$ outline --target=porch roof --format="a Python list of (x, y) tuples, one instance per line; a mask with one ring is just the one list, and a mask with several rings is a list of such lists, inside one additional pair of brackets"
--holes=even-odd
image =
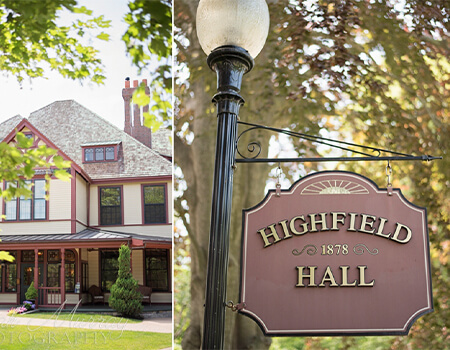
[(83, 247), (102, 247), (106, 248), (117, 247), (124, 243), (130, 242), (134, 245), (140, 246), (157, 245), (167, 245), (171, 244), (171, 239), (166, 237), (152, 236), (147, 236), (130, 233), (123, 233), (117, 232), (89, 228), (74, 234), (42, 234), (8, 235), (0, 235), (0, 247), (10, 248), (12, 245), (16, 249), (24, 245), (32, 245), (39, 248), (52, 246), (61, 247), (70, 247), (74, 248)]

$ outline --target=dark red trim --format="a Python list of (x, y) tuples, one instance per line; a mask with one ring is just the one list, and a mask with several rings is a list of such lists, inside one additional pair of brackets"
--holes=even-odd
[[(37, 291), (39, 287), (39, 261), (38, 263), (39, 256), (39, 252), (38, 248), (35, 248), (34, 251), (35, 256), (34, 263), (34, 278), (33, 276), (34, 282), (34, 287), (35, 287)], [(37, 308), (39, 306), (38, 303), (38, 299), (40, 298), (36, 298), (35, 303)], [(21, 282), (22, 280), (22, 276), (20, 276)]]
[(62, 304), (64, 300), (65, 302), (65, 249), (63, 246), (60, 250), (61, 254), (61, 263), (60, 278), (61, 298), (61, 302)]
[(63, 247), (68, 249), (83, 248), (105, 248), (107, 249), (120, 248), (120, 246), (129, 242), (130, 241), (126, 239), (114, 241), (93, 241), (93, 239), (79, 242), (70, 241), (72, 242), (44, 242), (37, 244), (36, 242), (32, 243), (1, 243), (0, 246), (2, 250), (26, 250), (34, 248), (35, 246), (39, 249), (59, 249)]
[[(63, 219), (55, 219), (51, 220), (45, 219), (47, 220), (41, 219), (43, 220), (18, 220), (12, 221), (14, 220), (8, 220), (0, 221), (0, 225), (7, 224), (28, 223), (33, 222), (69, 222), (74, 221), (86, 227), (88, 227), (88, 225), (87, 224), (80, 221), (81, 220)], [(116, 225), (119, 226), (121, 225)], [(129, 226), (131, 225), (126, 225)], [(135, 225), (138, 226), (140, 225)]]
[(91, 181), (91, 178), (87, 174), (81, 167), (62, 151), (51, 141), (47, 137), (40, 133), (38, 129), (31, 124), (27, 119), (23, 118), (21, 122), (4, 138), (2, 142), (9, 143), (14, 137), (17, 131), (21, 131), (24, 127), (28, 127), (35, 135), (35, 137), (38, 136), (45, 144), (46, 142), (47, 147), (57, 150), (58, 155), (61, 155), (64, 159), (72, 162), (72, 167), (73, 167), (88, 180)]
[(21, 278), (21, 256), (23, 244), (22, 246), (15, 248), (17, 249), (16, 260), (17, 264), (16, 279), (16, 290), (17, 294), (16, 301), (17, 299), (17, 304), (19, 304), (21, 303), (20, 299), (21, 291), (21, 282), (20, 284)]
[(136, 182), (141, 182), (162, 181), (172, 181), (172, 175), (163, 175), (159, 176), (142, 176), (138, 177), (120, 178), (97, 179), (92, 179), (90, 183), (100, 185), (105, 184), (123, 183)]
[(48, 286), (47, 282), (47, 278), (48, 256), (48, 249), (44, 249), (43, 251), (44, 255), (44, 259), (43, 266), (44, 266), (43, 271), (43, 275), (44, 287), (46, 287)]
[(173, 224), (171, 223), (165, 223), (161, 224), (131, 224), (113, 225), (105, 225), (89, 226), (89, 227), (97, 229), (100, 229), (105, 226), (109, 228), (112, 227), (116, 226), (119, 227), (133, 227), (152, 226), (170, 226)]
[(71, 180), (71, 232), (72, 234), (76, 233), (76, 179), (77, 173), (75, 172), (72, 177)]
[(149, 242), (145, 242), (145, 248), (151, 248), (166, 249), (171, 250), (172, 248), (172, 244), (165, 243)]
[(90, 224), (90, 184), (91, 183), (87, 182), (87, 188), (86, 186), (87, 192), (87, 201), (86, 205), (87, 209), (87, 226), (91, 225)]

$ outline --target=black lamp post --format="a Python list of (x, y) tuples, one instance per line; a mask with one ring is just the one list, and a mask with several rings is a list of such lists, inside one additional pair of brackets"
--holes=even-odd
[(217, 111), (217, 130), (216, 151), (211, 218), (209, 249), (202, 349), (222, 349), (224, 345), (224, 336), (227, 274), (229, 247), (229, 231), (231, 211), (233, 180), (233, 169), (235, 158), (237, 131), (237, 122), (240, 106), (244, 104), (244, 100), (239, 94), (243, 75), (253, 68), (253, 60), (263, 47), (268, 33), (269, 21), (269, 12), (265, 0), (201, 0), (197, 12), (197, 32), (201, 46), (208, 56), (207, 63), (217, 74), (217, 92), (213, 98)]

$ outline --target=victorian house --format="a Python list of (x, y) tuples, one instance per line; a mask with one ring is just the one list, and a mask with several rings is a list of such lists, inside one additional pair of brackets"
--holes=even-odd
[[(171, 148), (168, 132), (163, 130), (153, 134), (143, 126), (139, 108), (130, 104), (131, 96), (138, 82), (134, 80), (132, 88), (128, 79), (122, 92), (125, 108), (125, 128), (121, 130), (73, 100), (57, 101), (34, 112), (26, 119), (16, 116), (0, 124), (0, 141), (14, 144), (16, 132), (20, 131), (33, 140), (33, 147), (44, 145), (57, 150), (59, 155), (72, 164), (67, 170), (71, 175), (70, 181), (63, 181), (52, 176), (47, 186), (45, 176), (49, 169), (35, 169), (35, 176), (26, 183), (32, 190), (32, 198), (19, 197), (7, 202), (0, 198), (0, 250), (9, 251), (16, 259), (11, 263), (2, 261), (0, 267), (0, 304), (18, 304), (25, 300), (25, 292), (33, 281), (39, 292), (38, 304), (42, 306), (60, 306), (64, 300), (66, 306), (94, 302), (91, 291), (97, 289), (102, 301), (107, 302), (110, 289), (117, 276), (118, 266), (118, 250), (121, 245), (128, 245), (132, 250), (132, 273), (140, 285), (151, 287), (150, 303), (171, 303), (172, 297), (171, 281), (172, 229), (172, 179)], [(4, 188), (13, 184), (2, 181), (0, 185)]]

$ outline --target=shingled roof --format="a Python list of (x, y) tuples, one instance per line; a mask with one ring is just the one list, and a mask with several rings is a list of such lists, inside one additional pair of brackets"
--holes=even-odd
[(172, 147), (170, 139), (171, 135), (171, 131), (167, 129), (160, 129), (156, 132), (152, 134), (152, 148), (160, 154), (164, 156), (172, 157)]
[[(55, 102), (32, 113), (28, 119), (32, 125), (82, 168), (93, 180), (113, 178), (128, 178), (146, 176), (166, 176), (172, 174), (172, 167), (170, 162), (153, 150), (147, 147), (129, 135), (95, 113), (73, 100)], [(119, 153), (117, 162), (99, 163), (83, 163), (83, 154), (81, 145), (93, 143), (119, 143)], [(14, 124), (7, 132), (13, 130)]]
[(0, 124), (0, 142), (12, 131), (14, 127), (18, 125), (21, 120), (24, 118), (19, 115), (17, 115), (1, 123)]

